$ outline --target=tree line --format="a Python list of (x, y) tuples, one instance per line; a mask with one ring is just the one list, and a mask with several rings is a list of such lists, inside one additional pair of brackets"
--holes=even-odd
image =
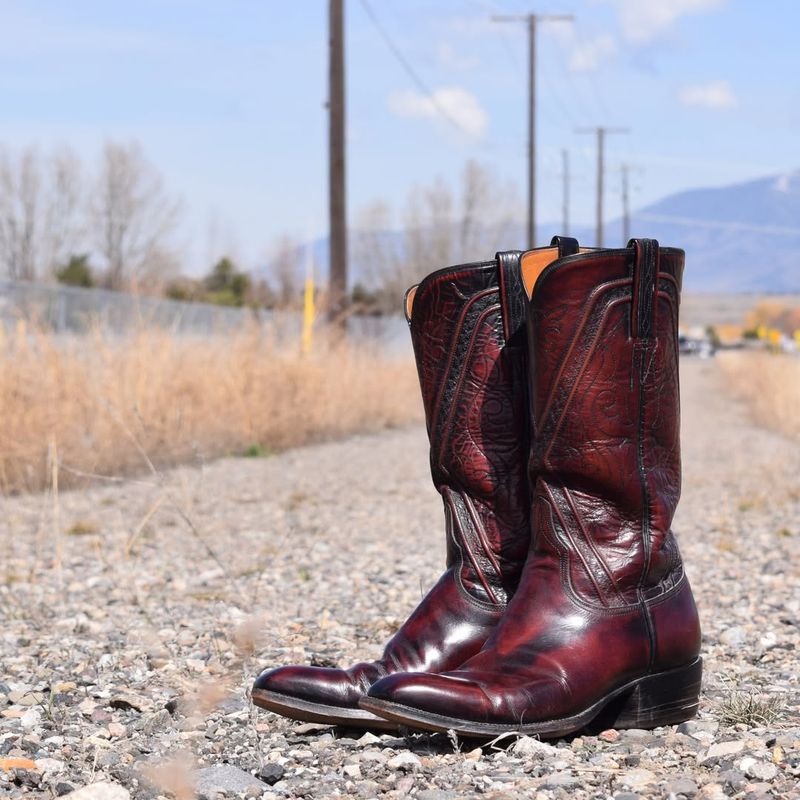
[[(94, 168), (88, 168), (68, 146), (43, 155), (32, 147), (16, 154), (0, 146), (0, 274), (20, 281), (59, 281), (70, 285), (159, 294), (178, 300), (269, 307), (298, 307), (302, 301), (304, 266), (308, 244), (284, 235), (274, 242), (264, 263), (256, 270), (241, 269), (229, 256), (219, 259), (202, 279), (182, 276), (181, 250), (173, 243), (182, 212), (181, 200), (166, 188), (162, 175), (137, 143), (107, 142)], [(376, 200), (355, 216), (355, 226), (350, 232), (351, 272), (356, 275), (350, 298), (354, 312), (396, 313), (404, 290), (434, 268), (472, 260), (478, 252), (490, 257), (518, 229), (520, 202), (514, 185), (501, 185), (486, 168), (472, 161), (465, 164), (458, 187), (441, 180), (413, 188), (399, 217), (381, 200)]]

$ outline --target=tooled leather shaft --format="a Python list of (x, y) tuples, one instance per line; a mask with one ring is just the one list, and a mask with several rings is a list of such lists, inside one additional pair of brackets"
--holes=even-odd
[(515, 587), (529, 542), (529, 500), (526, 469), (527, 439), (527, 409), (524, 341), (520, 341), (523, 319), (518, 310), (526, 295), (518, 277), (519, 253), (500, 254), (499, 260), (441, 271), (422, 283), (415, 294), (411, 329), (431, 445), (430, 453), (432, 477), (444, 500), (448, 529), (448, 566), (458, 565), (458, 578), (463, 588), (476, 600), (502, 606)]
[(638, 602), (643, 591), (653, 597), (662, 581), (664, 591), (679, 577), (680, 560), (670, 527), (680, 490), (680, 472), (677, 319), (683, 256), (675, 251), (653, 249), (647, 241), (641, 250), (611, 251), (606, 256), (564, 263), (559, 269), (557, 281), (542, 281), (532, 300), (529, 339), (531, 356), (533, 444), (529, 468), (535, 481), (534, 506), (555, 547), (569, 554), (568, 579), (572, 590), (585, 602), (613, 608)]

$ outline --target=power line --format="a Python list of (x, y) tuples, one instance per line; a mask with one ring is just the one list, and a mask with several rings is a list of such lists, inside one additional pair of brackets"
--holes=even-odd
[(465, 128), (439, 101), (435, 95), (406, 58), (378, 18), (367, 0), (360, 0), (362, 7), (378, 33), (390, 51), (417, 87), (430, 101), (433, 106), (439, 113), (445, 119), (471, 139), (474, 138), (474, 133)]

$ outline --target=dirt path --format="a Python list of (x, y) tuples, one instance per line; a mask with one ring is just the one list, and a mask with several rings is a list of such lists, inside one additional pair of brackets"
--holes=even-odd
[[(714, 361), (683, 365), (684, 489), (675, 526), (702, 613), (707, 677), (701, 717), (682, 727), (536, 745), (527, 740), (507, 750), (455, 753), (446, 737), (393, 738), (305, 727), (250, 709), (243, 693), (259, 666), (291, 662), (345, 663), (372, 656), (438, 574), (444, 553), (440, 503), (430, 484), (424, 431), (415, 428), (302, 449), (266, 459), (236, 459), (61, 495), (3, 499), (0, 517), (0, 713), (0, 794), (53, 796), (101, 779), (124, 786), (134, 797), (152, 797), (195, 780), (202, 795), (228, 791), (280, 797), (379, 796), (445, 800), (469, 796), (603, 797), (800, 797), (800, 735), (798, 665), (800, 644), (800, 446), (752, 425), (744, 409), (726, 398)], [(751, 691), (759, 695), (755, 711), (764, 711), (764, 694), (773, 697), (779, 719), (759, 728), (746, 707)], [(273, 786), (249, 776), (265, 767)], [(723, 720), (737, 714), (746, 721), (737, 726)]]

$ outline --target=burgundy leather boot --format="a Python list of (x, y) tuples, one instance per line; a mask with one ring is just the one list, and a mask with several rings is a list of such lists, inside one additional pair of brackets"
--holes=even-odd
[[(386, 646), (381, 659), (341, 669), (291, 665), (263, 672), (255, 682), (251, 695), (255, 704), (290, 718), (336, 724), (397, 727), (357, 706), (373, 682), (398, 671), (436, 672), (455, 668), (479, 651), (499, 619), (517, 585), (530, 543), (530, 505), (527, 474), (528, 428), (525, 323), (527, 298), (519, 267), (520, 252), (498, 253), (496, 260), (443, 269), (431, 274), (407, 293), (406, 308), (419, 373), (429, 438), (433, 481), (444, 501), (447, 535), (447, 566), (444, 574)], [(576, 240), (554, 239), (555, 246), (533, 251), (542, 263), (578, 250)]]
[(632, 241), (627, 249), (592, 251), (561, 259), (538, 274), (528, 311), (531, 421), (532, 543), (518, 590), (482, 651), (455, 670), (436, 675), (394, 674), (374, 684), (362, 707), (407, 726), (439, 731), (451, 729), (465, 736), (494, 736), (511, 731), (554, 738), (590, 726), (647, 728), (684, 721), (696, 713), (701, 680), (700, 631), (694, 600), (670, 526), (680, 491), (679, 407), (677, 329), (684, 253), (645, 239)]

